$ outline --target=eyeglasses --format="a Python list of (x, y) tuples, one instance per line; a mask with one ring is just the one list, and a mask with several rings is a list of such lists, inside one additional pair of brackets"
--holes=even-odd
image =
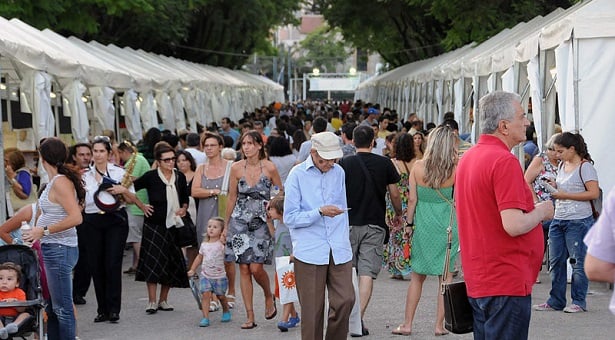
[(211, 148), (219, 146), (219, 144), (203, 144), (203, 148)]
[(176, 160), (176, 157), (171, 157), (169, 158), (165, 158), (159, 160), (162, 162), (167, 163), (172, 162)]

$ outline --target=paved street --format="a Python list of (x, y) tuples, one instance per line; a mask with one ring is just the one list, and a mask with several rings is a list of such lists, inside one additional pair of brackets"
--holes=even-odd
[[(300, 339), (299, 329), (292, 329), (287, 333), (280, 333), (276, 326), (277, 321), (264, 319), (264, 299), (260, 289), (255, 283), (255, 307), (257, 327), (252, 330), (241, 330), (239, 326), (246, 319), (241, 299), (238, 295), (238, 305), (233, 314), (233, 322), (226, 324), (220, 323), (221, 311), (210, 314), (212, 325), (206, 328), (199, 328), (198, 323), (201, 317), (189, 289), (176, 289), (171, 291), (169, 302), (175, 306), (175, 311), (169, 312), (160, 311), (153, 315), (146, 315), (144, 310), (147, 301), (144, 283), (134, 281), (134, 276), (124, 275), (121, 319), (119, 324), (96, 324), (92, 321), (96, 314), (96, 304), (92, 285), (86, 298), (89, 303), (78, 307), (78, 334), (81, 340), (112, 339), (232, 339), (269, 340), (273, 337), (281, 339)], [(591, 283), (590, 288), (591, 294), (588, 298), (589, 312), (576, 314), (566, 314), (562, 312), (533, 312), (529, 339), (587, 339), (598, 340), (615, 338), (615, 317), (608, 310), (610, 294), (603, 283)], [(408, 281), (391, 280), (385, 272), (381, 272), (379, 279), (375, 283), (375, 291), (365, 320), (371, 334), (366, 339), (405, 339), (407, 338), (389, 334), (403, 319), (404, 303)], [(412, 339), (436, 339), (433, 335), (433, 322), (435, 314), (436, 278), (428, 278), (425, 283), (423, 296), (417, 312)], [(544, 302), (547, 297), (550, 286), (548, 275), (544, 271), (541, 275), (543, 283), (535, 285), (534, 294), (534, 303)], [(443, 339), (472, 339), (472, 335), (448, 335)], [(272, 266), (266, 266), (268, 271), (272, 273)], [(279, 316), (281, 309), (278, 301)], [(130, 258), (126, 255), (125, 262)]]

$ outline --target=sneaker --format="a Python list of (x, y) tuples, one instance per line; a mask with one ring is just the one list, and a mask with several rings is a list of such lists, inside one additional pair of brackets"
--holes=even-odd
[(576, 304), (571, 304), (563, 309), (564, 312), (567, 313), (573, 313), (584, 312), (587, 310), (583, 308)]
[(199, 326), (202, 327), (208, 327), (210, 324), (210, 322), (208, 318), (202, 318), (200, 322), (199, 321)]
[(160, 301), (157, 308), (158, 310), (167, 311), (173, 311), (174, 309), (175, 308), (171, 305), (166, 302), (168, 301)]
[(556, 309), (552, 308), (549, 304), (545, 303), (541, 303), (543, 304), (534, 305), (533, 308), (534, 310), (539, 311), (556, 311)]
[(289, 328), (292, 328), (296, 326), (296, 325), (290, 322), (290, 318), (289, 321), (282, 321), (278, 322), (277, 326), (278, 328), (281, 332), (287, 332)]
[(290, 317), (288, 322), (294, 326), (291, 327), (294, 327), (298, 324), (300, 323), (300, 318), (298, 312), (296, 317)]
[(221, 322), (230, 322), (232, 317), (231, 312), (229, 311), (225, 312), (223, 312), (221, 320)]
[(156, 303), (154, 302), (149, 302), (146, 308), (146, 313), (149, 314), (155, 314), (157, 311), (158, 307)]

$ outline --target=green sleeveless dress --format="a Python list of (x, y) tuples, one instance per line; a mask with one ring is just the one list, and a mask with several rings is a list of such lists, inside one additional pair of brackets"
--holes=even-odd
[[(441, 197), (436, 190), (428, 187), (417, 185), (417, 192), (418, 200), (415, 213), (415, 228), (412, 240), (412, 271), (424, 275), (441, 275), (443, 271), (444, 261), (446, 250), (446, 246), (448, 238), (446, 230), (450, 221), (451, 208), (450, 204)], [(453, 240), (449, 268), (449, 272), (453, 270), (459, 247), (456, 216), (454, 214), (453, 219)], [(446, 198), (452, 201), (453, 187), (439, 189), (441, 194)]]

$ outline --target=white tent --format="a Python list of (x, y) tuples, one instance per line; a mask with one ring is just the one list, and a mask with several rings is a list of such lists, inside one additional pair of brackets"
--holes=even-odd
[[(62, 96), (64, 116), (70, 116), (75, 140), (80, 141), (87, 139), (90, 119), (81, 97), (86, 95), (91, 97), (92, 111), (91, 117), (103, 128), (117, 129), (116, 112), (126, 115), (127, 129), (134, 140), (140, 139), (142, 129), (158, 126), (157, 111), (161, 116), (164, 128), (185, 128), (184, 109), (192, 126), (197, 122), (208, 123), (227, 115), (234, 119), (240, 118), (243, 112), (273, 101), (284, 101), (283, 87), (263, 77), (248, 75), (243, 72), (197, 64), (128, 48), (122, 48), (112, 45), (105, 46), (95, 42), (87, 43), (73, 37), (67, 39), (48, 29), (41, 31), (16, 19), (8, 20), (0, 17), (0, 71), (10, 90), (21, 88), (23, 112), (32, 112), (36, 138), (53, 135), (57, 129), (51, 103), (50, 88), (54, 85), (54, 92)], [(120, 100), (114, 95), (122, 91), (124, 95)]]
[[(456, 117), (461, 118), (460, 123), (465, 122), (470, 108), (470, 98), (476, 104), (481, 96), (496, 89), (516, 92), (522, 95), (525, 104), (532, 98), (532, 111), (541, 147), (553, 132), (557, 104), (562, 126), (565, 131), (578, 130), (584, 137), (599, 173), (601, 187), (608, 189), (615, 185), (615, 180), (606, 174), (615, 166), (615, 160), (607, 156), (607, 150), (602, 145), (615, 139), (607, 123), (613, 105), (607, 91), (615, 86), (615, 64), (611, 61), (615, 51), (615, 3), (609, 0), (586, 0), (566, 10), (559, 9), (544, 17), (537, 17), (530, 21), (505, 30), (476, 47), (465, 47), (437, 57), (403, 66), (371, 80), (361, 85), (355, 97), (402, 109), (401, 113), (416, 111), (423, 117), (433, 120), (449, 107), (454, 107)], [(453, 96), (445, 96), (452, 84)], [(399, 96), (400, 92), (410, 92), (409, 96)]]

